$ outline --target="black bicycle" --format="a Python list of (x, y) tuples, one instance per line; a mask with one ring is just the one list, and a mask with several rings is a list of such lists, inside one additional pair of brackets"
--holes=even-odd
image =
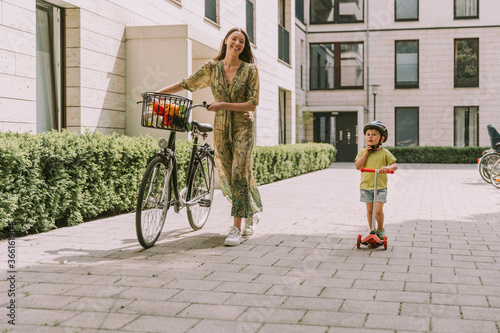
[[(478, 169), (481, 176), (487, 183), (492, 183), (491, 177), (495, 177), (495, 180), (498, 179), (497, 174), (499, 170), (495, 169), (495, 174), (492, 176), (491, 171), (498, 160), (500, 160), (500, 133), (491, 125), (487, 125), (487, 129), (490, 137), (491, 144), (491, 148), (483, 152), (483, 156), (478, 160)], [(499, 182), (495, 182), (494, 186)]]
[[(214, 189), (214, 149), (207, 143), (198, 146), (198, 140), (200, 136), (205, 140), (208, 132), (213, 130), (212, 125), (188, 120), (192, 109), (196, 107), (207, 107), (206, 101), (202, 104), (192, 105), (192, 101), (184, 97), (168, 94), (146, 92), (142, 94), (142, 109), (141, 126), (170, 130), (169, 140), (160, 139), (158, 143), (160, 150), (147, 166), (140, 186), (137, 200), (136, 221), (136, 230), (139, 243), (145, 248), (153, 246), (161, 234), (169, 208), (173, 207), (176, 213), (186, 206), (189, 224), (195, 230), (201, 229), (207, 221), (211, 207)], [(179, 192), (175, 143), (176, 139), (176, 132), (186, 132), (191, 132), (193, 140), (184, 188)]]

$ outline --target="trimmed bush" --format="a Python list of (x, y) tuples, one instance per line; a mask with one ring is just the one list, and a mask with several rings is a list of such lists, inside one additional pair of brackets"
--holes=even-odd
[(487, 147), (452, 147), (430, 146), (419, 146), (417, 147), (384, 147), (387, 149), (397, 158), (397, 163), (435, 163), (452, 164), (477, 163), (477, 158), (482, 157), (482, 151), (489, 148)]
[(135, 194), (143, 172), (144, 167), (157, 148), (155, 139), (149, 137), (135, 138), (117, 135), (106, 135), (99, 133), (87, 133), (80, 135), (67, 131), (60, 133), (54, 131), (36, 135), (29, 134), (7, 133), (1, 134), (0, 149), (0, 159), (1, 163), (0, 178), (3, 184), (0, 188), (0, 216), (5, 217), (0, 220), (0, 230), (14, 222), (14, 230), (19, 233), (35, 233), (49, 230), (59, 226), (73, 225), (103, 214), (113, 214), (132, 210), (135, 206)]
[[(132, 211), (135, 209), (137, 192), (147, 164), (155, 155), (158, 150), (157, 140), (149, 136), (143, 137), (130, 137), (116, 134), (110, 135), (94, 132), (87, 132), (82, 135), (64, 130), (61, 134), (55, 131), (35, 135), (27, 133), (0, 133), (0, 231), (4, 231), (12, 224), (16, 233), (21, 234), (44, 232), (58, 227), (74, 225), (101, 216)], [(336, 151), (333, 146), (326, 144), (300, 144), (269, 147), (254, 147), (254, 172), (258, 183), (263, 184), (291, 177), (303, 173), (327, 167), (334, 161)], [(192, 142), (185, 140), (176, 140), (179, 182), (180, 186), (184, 186)]]
[(279, 180), (285, 179), (309, 172), (326, 168), (334, 162), (337, 151), (333, 145), (320, 143), (303, 143), (301, 144), (292, 144), (264, 147), (258, 146), (254, 147), (253, 155), (254, 157), (253, 166), (254, 176), (258, 185), (270, 183)]

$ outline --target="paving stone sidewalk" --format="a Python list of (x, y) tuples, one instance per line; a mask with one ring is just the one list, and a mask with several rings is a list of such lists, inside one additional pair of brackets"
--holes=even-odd
[[(260, 187), (264, 208), (257, 233), (238, 247), (224, 247), (223, 242), (231, 223), (229, 202), (217, 190), (207, 226), (198, 231), (191, 231), (184, 210), (179, 215), (170, 210), (161, 238), (153, 248), (144, 251), (138, 244), (135, 233), (135, 215), (131, 213), (16, 239), (16, 270), (14, 283), (7, 267), (8, 243), (0, 242), (1, 288), (0, 332), (218, 332), (309, 332), (500, 332), (500, 191), (480, 178), (475, 165), (447, 165), (401, 164), (396, 174), (390, 175), (388, 199), (385, 209), (388, 249), (363, 247), (356, 249), (356, 235), (368, 232), (364, 203), (359, 202), (359, 174), (350, 163), (334, 163), (330, 168)], [(9, 303), (15, 301), (15, 326), (8, 324)], [(7, 296), (12, 282), (15, 289), (15, 298)]]

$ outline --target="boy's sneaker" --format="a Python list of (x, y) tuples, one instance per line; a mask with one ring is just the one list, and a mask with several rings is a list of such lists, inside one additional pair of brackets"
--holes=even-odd
[(383, 240), (383, 237), (386, 236), (385, 231), (385, 229), (378, 229), (376, 232), (376, 233), (380, 240)]
[(234, 246), (238, 245), (243, 241), (240, 230), (234, 226), (231, 226), (227, 237), (225, 240), (224, 245), (227, 246)]
[(245, 225), (242, 235), (245, 236), (252, 236), (254, 233), (256, 229), (256, 227), (260, 220), (260, 218), (259, 214), (256, 214), (252, 216), (252, 217), (244, 219)]

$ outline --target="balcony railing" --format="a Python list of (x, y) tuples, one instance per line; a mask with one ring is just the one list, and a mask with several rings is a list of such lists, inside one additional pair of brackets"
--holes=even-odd
[(479, 87), (478, 66), (476, 65), (462, 65), (460, 66), (455, 66), (454, 70), (455, 72), (455, 87)]
[(419, 85), (418, 64), (396, 64), (396, 88), (417, 88)]
[(329, 90), (345, 88), (351, 88), (356, 89), (363, 88), (363, 77), (364, 75), (363, 66), (349, 66), (345, 65), (340, 67), (330, 66), (310, 66), (310, 90)]
[(278, 27), (278, 33), (279, 31), (278, 40), (279, 46), (278, 55), (279, 59), (289, 64), (290, 62), (290, 43), (289, 32), (283, 27), (279, 24)]

